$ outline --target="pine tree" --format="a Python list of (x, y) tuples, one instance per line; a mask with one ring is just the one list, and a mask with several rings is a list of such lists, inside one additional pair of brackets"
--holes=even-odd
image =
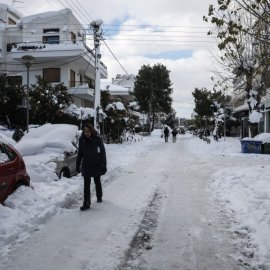
[(23, 87), (21, 85), (21, 77), (8, 77), (4, 75), (0, 75), (0, 122), (4, 124), (9, 126), (13, 126), (18, 125), (23, 126), (26, 121), (26, 117), (25, 110), (22, 106), (22, 101), (25, 94)]
[(161, 64), (157, 64), (152, 67), (149, 65), (143, 65), (139, 71), (135, 81), (134, 92), (132, 93), (136, 98), (140, 107), (141, 112), (148, 114), (148, 117), (151, 121), (151, 130), (153, 130), (156, 118), (159, 112), (163, 112), (168, 114), (171, 112), (172, 100), (171, 96), (173, 91), (172, 86), (169, 75), (170, 71), (167, 70), (166, 66)]

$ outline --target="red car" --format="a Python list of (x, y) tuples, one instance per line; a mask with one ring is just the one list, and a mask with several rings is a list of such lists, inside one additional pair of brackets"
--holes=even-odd
[(30, 178), (26, 171), (25, 163), (24, 162), (22, 156), (18, 153), (16, 149), (10, 145), (0, 141), (0, 203), (3, 203), (7, 196), (13, 192), (17, 188), (21, 185), (29, 186), (30, 182)]

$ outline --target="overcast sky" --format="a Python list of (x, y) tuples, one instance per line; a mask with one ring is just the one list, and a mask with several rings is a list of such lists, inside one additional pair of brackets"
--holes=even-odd
[[(93, 20), (99, 19), (103, 20), (103, 31), (106, 43), (110, 49), (110, 51), (103, 42), (101, 46), (102, 60), (108, 67), (108, 79), (110, 80), (118, 74), (123, 74), (127, 73), (137, 75), (138, 71), (142, 65), (153, 65), (159, 63), (163, 64), (171, 71), (170, 76), (174, 88), (173, 97), (174, 101), (173, 105), (178, 117), (185, 117), (190, 118), (194, 107), (192, 93), (196, 87), (200, 88), (205, 87), (211, 89), (212, 83), (211, 79), (213, 67), (213, 52), (215, 45), (214, 39), (207, 36), (208, 26), (201, 18), (207, 14), (209, 4), (217, 0), (205, 0), (201, 1), (195, 0), (139, 0), (135, 1), (127, 0), (101, 0), (97, 1), (87, 0), (58, 0), (54, 1), (44, 0), (22, 0), (14, 2), (14, 6), (25, 15), (61, 9), (65, 7), (71, 8), (75, 16), (86, 26)], [(11, 4), (11, 0), (2, 1), (2, 3)]]

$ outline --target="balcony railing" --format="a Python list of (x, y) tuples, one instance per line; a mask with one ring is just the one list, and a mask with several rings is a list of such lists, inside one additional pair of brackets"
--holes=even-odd
[(24, 42), (7, 44), (7, 52), (13, 52), (32, 51), (30, 52), (37, 51), (47, 51), (66, 50), (80, 50), (84, 49), (84, 44), (82, 41), (78, 41), (74, 43), (70, 41), (63, 41), (56, 44), (52, 44), (40, 42)]

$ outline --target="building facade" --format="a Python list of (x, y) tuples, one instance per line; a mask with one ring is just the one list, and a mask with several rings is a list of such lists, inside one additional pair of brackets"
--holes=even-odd
[[(95, 69), (95, 58), (94, 51), (86, 43), (86, 32), (83, 26), (68, 8), (58, 11), (46, 12), (25, 17), (8, 5), (0, 4), (0, 44), (1, 48), (0, 61), (0, 72), (4, 73), (8, 76), (21, 76), (24, 86), (28, 83), (27, 77), (30, 85), (36, 83), (36, 76), (40, 76), (46, 81), (53, 84), (63, 83), (68, 88), (68, 92), (73, 96), (74, 103), (79, 107), (93, 107), (94, 101)], [(100, 77), (103, 79), (107, 78), (107, 67), (100, 61)]]

